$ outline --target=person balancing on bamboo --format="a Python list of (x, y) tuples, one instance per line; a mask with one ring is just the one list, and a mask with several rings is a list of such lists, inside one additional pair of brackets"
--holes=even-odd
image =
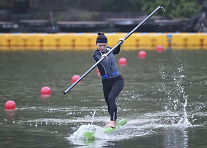
[[(112, 48), (107, 46), (107, 37), (101, 32), (99, 32), (96, 41), (97, 48), (94, 52), (93, 57), (96, 63), (98, 61), (103, 57), (105, 57), (105, 59), (100, 62), (97, 66), (100, 72), (100, 74), (102, 78), (102, 83), (104, 96), (108, 109), (108, 111), (110, 115), (110, 122), (104, 127), (112, 127), (112, 128), (116, 127), (117, 123), (116, 118), (117, 120), (117, 110), (116, 99), (121, 92), (124, 86), (124, 82), (123, 78), (120, 74), (117, 68), (116, 62), (113, 54), (118, 54), (120, 51), (121, 45), (114, 49), (113, 52), (108, 55), (108, 57), (106, 53)], [(119, 41), (123, 41), (122, 44), (125, 40), (124, 38), (120, 38)]]
[(154, 14), (161, 8), (164, 8), (160, 6), (158, 6), (154, 11), (132, 30), (123, 38), (120, 38), (118, 43), (112, 48), (108, 47), (107, 44), (107, 37), (103, 34), (105, 33), (98, 33), (98, 36), (96, 42), (97, 48), (94, 52), (93, 57), (96, 62), (93, 66), (89, 69), (75, 82), (63, 92), (64, 95), (70, 90), (77, 84), (89, 73), (90, 73), (97, 65), (99, 70), (102, 77), (102, 81), (104, 96), (108, 107), (108, 111), (110, 115), (110, 120), (109, 124), (106, 125), (106, 127), (116, 127), (117, 121), (116, 123), (117, 115), (117, 108), (115, 100), (122, 90), (124, 86), (124, 81), (117, 68), (115, 60), (113, 54), (118, 54), (120, 51), (120, 47), (123, 42), (131, 35), (143, 24)]

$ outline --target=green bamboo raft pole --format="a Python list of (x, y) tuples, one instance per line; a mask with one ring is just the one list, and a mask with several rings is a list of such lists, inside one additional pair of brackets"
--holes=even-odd
[[(106, 134), (108, 134), (116, 130), (121, 127), (127, 123), (127, 120), (125, 119), (120, 119), (119, 121), (118, 119), (117, 126), (115, 128), (109, 127), (104, 127), (103, 130)], [(88, 140), (94, 140), (95, 138), (95, 134), (94, 136), (95, 132), (91, 131), (87, 131), (83, 134), (82, 138)]]

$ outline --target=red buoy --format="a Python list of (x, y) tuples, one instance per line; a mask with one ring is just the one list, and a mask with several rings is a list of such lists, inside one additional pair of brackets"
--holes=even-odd
[(4, 106), (6, 110), (7, 109), (15, 109), (16, 107), (16, 103), (14, 101), (10, 100), (6, 102)]
[(159, 52), (163, 52), (164, 49), (162, 45), (158, 45), (156, 48), (156, 51)]
[(47, 86), (43, 86), (45, 87), (42, 87), (40, 93), (41, 91), (41, 95), (51, 95), (51, 89)]
[(120, 58), (118, 62), (119, 64), (119, 65), (123, 66), (127, 64), (127, 62), (126, 58), (122, 58), (124, 57)]
[[(81, 77), (78, 75), (74, 75), (71, 80), (72, 80), (72, 83), (74, 83)], [(80, 84), (82, 82), (80, 81), (77, 83)]]
[(141, 59), (145, 59), (146, 57), (146, 52), (145, 51), (141, 51), (138, 53), (138, 57)]
[(100, 74), (100, 72), (98, 68), (97, 67), (96, 71), (99, 76)]

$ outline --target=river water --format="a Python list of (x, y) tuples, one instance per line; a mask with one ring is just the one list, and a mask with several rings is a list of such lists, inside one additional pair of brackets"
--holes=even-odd
[[(103, 95), (100, 77), (94, 68), (84, 79), (65, 95), (63, 93), (71, 84), (71, 79), (73, 75), (83, 75), (94, 63), (92, 56), (93, 50), (79, 52), (71, 51), (29, 51), (0, 51), (0, 148), (21, 148), (25, 147), (34, 148), (50, 148), (83, 147), (90, 148), (109, 147), (126, 148), (130, 147), (153, 148), (204, 148), (207, 144), (206, 138), (207, 138), (207, 78), (206, 76), (207, 50), (166, 50), (161, 53), (154, 51), (146, 51), (147, 55), (146, 59), (139, 59), (138, 54), (139, 50), (126, 51), (122, 50), (120, 54), (115, 56), (117, 63), (119, 58), (124, 57), (127, 59), (127, 65), (123, 66), (117, 66), (125, 81), (125, 85), (123, 90), (116, 100), (118, 108), (118, 118), (123, 118), (128, 120), (126, 125), (108, 135), (97, 132), (95, 136), (96, 140), (87, 140), (81, 139), (81, 133), (92, 124), (98, 130), (105, 126), (109, 121), (109, 117)], [(43, 86), (47, 86), (51, 88), (51, 97), (42, 97), (39, 92)], [(16, 102), (16, 109), (8, 111), (4, 109), (4, 105), (8, 100), (12, 100)]]

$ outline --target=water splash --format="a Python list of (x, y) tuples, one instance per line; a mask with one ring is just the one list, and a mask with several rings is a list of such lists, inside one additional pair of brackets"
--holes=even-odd
[(91, 126), (93, 124), (96, 111), (94, 111), (92, 118)]
[[(185, 78), (185, 76), (184, 75), (180, 75), (179, 78), (178, 82), (177, 80), (176, 83), (176, 84), (180, 93), (179, 94), (180, 98), (184, 100), (184, 103), (181, 103), (183, 107), (183, 115), (180, 119), (177, 124), (178, 125), (182, 127), (185, 126), (183, 127), (188, 126), (192, 126), (192, 125), (189, 121), (187, 116), (187, 112), (186, 110), (188, 99), (188, 95), (186, 95), (184, 90), (184, 86), (182, 86), (183, 78)], [(184, 71), (184, 67), (183, 69), (182, 64), (180, 68), (178, 68), (178, 73), (182, 73)]]
[(177, 52), (172, 53), (172, 57), (170, 57), (170, 61), (165, 63), (165, 65), (161, 65), (160, 71), (159, 72), (161, 77), (163, 81), (162, 86), (159, 90), (164, 93), (165, 98), (166, 97), (165, 102), (166, 100), (164, 107), (165, 110), (170, 110), (174, 112), (179, 112), (179, 114), (181, 113), (182, 115), (178, 122), (177, 121), (177, 126), (180, 127), (192, 126), (192, 125), (189, 121), (187, 115), (186, 106), (187, 108), (188, 95), (186, 95), (184, 88), (185, 80), (187, 76), (185, 74), (186, 66), (184, 61), (182, 60), (185, 59), (182, 54), (178, 51), (175, 51)]
[(179, 121), (178, 121), (177, 125), (184, 126), (192, 126), (192, 125), (189, 121), (187, 117), (186, 106), (187, 108), (187, 96), (183, 95), (183, 97), (185, 101), (183, 105), (183, 115)]
[[(77, 131), (73, 133), (70, 137), (66, 137), (66, 139), (67, 139), (75, 145), (80, 145), (84, 146), (83, 145), (87, 147), (98, 147), (107, 146), (107, 142), (106, 139), (109, 139), (108, 135), (105, 133), (101, 127), (94, 125), (81, 125)], [(83, 136), (85, 132), (92, 132), (95, 138), (96, 139), (85, 139)]]
[(74, 139), (72, 140), (77, 139), (75, 140), (79, 139), (80, 141), (80, 139), (84, 140), (83, 137), (84, 133), (87, 132), (93, 132), (96, 139), (107, 139), (108, 137), (106, 133), (105, 133), (101, 127), (94, 125), (90, 125), (91, 124), (87, 125), (81, 125), (77, 131), (72, 134), (69, 138), (70, 139)]
[[(166, 18), (166, 13), (167, 15), (166, 11), (167, 12), (165, 8), (163, 7), (160, 8), (163, 10), (161, 15), (164, 17), (163, 20), (159, 20), (158, 26), (156, 28), (157, 32), (162, 32), (160, 33), (167, 32), (165, 33), (174, 32), (172, 26), (170, 22), (172, 22)], [(168, 43), (169, 45), (167, 46), (172, 46), (170, 45), (171, 41), (171, 34), (169, 34), (167, 35), (168, 39)], [(171, 49), (171, 47), (169, 47), (167, 48)]]
[(166, 15), (166, 11), (165, 8), (161, 6), (160, 8), (164, 10), (164, 11)]

